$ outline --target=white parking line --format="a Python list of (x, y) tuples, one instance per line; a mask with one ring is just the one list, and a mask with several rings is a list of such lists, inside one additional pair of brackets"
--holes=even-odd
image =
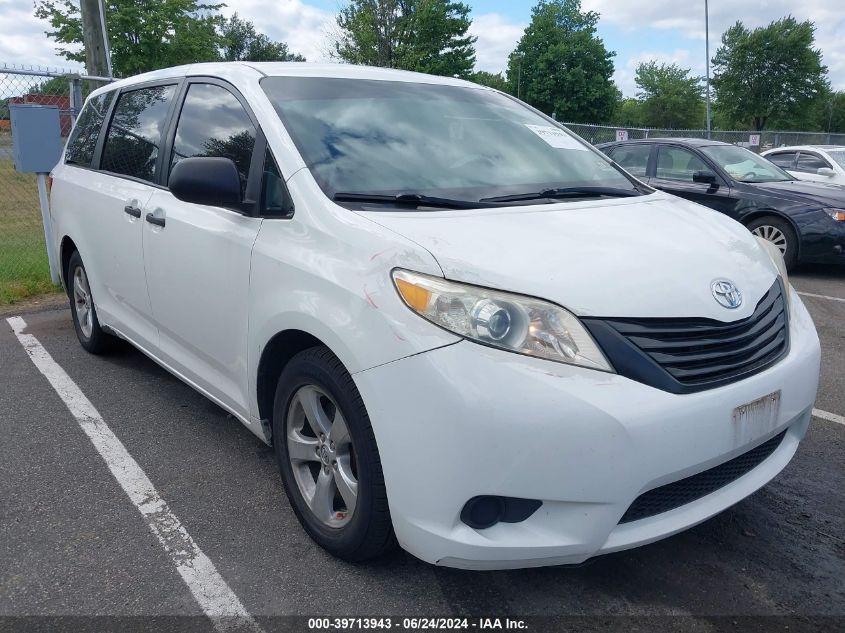
[(813, 409), (812, 414), (813, 416), (829, 421), (843, 425), (845, 425), (845, 416), (839, 415), (822, 410), (818, 409)]
[(825, 299), (840, 302), (845, 302), (845, 299), (837, 297), (811, 293), (798, 291), (797, 293), (802, 296), (804, 296)]
[(23, 332), (27, 325), (21, 317), (10, 317), (7, 321), (34, 364), (54, 388), (107, 465), (112, 474), (141, 514), (171, 559), (179, 573), (203, 611), (220, 631), (238, 629), (261, 630), (209, 559), (202, 551), (169, 508), (145, 473), (104, 421), (100, 414), (79, 388), (34, 336)]

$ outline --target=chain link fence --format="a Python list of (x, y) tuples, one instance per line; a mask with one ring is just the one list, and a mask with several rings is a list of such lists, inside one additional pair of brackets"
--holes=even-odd
[[(18, 173), (15, 169), (13, 159), (10, 106), (17, 104), (34, 104), (59, 107), (62, 141), (69, 134), (86, 94), (108, 79), (87, 77), (76, 72), (64, 70), (48, 70), (11, 66), (0, 63), (0, 305), (16, 302), (27, 297), (53, 290), (47, 256), (35, 174)], [(713, 130), (709, 138), (747, 147), (755, 151), (787, 145), (845, 144), (845, 134), (777, 131), (733, 131)], [(682, 138), (708, 138), (705, 129), (685, 129), (681, 130), (608, 126), (572, 123), (563, 124), (593, 145), (617, 140), (667, 137)]]
[(76, 116), (82, 104), (83, 96), (103, 83), (89, 80), (77, 72), (62, 70), (46, 70), (0, 64), (0, 305), (12, 303), (30, 296), (53, 291), (46, 249), (35, 174), (20, 173), (15, 170), (12, 145), (11, 108), (17, 104), (32, 104), (59, 107), (60, 126), (63, 143), (71, 130)]
[[(845, 134), (834, 134), (819, 132), (763, 131), (759, 132), (749, 131), (739, 131), (711, 130), (710, 139), (742, 146), (757, 152), (781, 146), (796, 145), (845, 145)], [(594, 145), (618, 140), (656, 138), (707, 138), (707, 131), (703, 129), (670, 129), (622, 127), (572, 123), (562, 123), (569, 129)]]

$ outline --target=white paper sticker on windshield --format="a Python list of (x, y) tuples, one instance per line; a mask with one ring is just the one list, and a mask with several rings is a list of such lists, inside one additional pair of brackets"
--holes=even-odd
[(588, 151), (586, 147), (562, 129), (556, 127), (530, 124), (525, 124), (527, 128), (533, 132), (551, 146), (555, 148)]

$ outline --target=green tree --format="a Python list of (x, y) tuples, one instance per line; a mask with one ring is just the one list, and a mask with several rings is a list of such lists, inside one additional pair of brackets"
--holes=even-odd
[(504, 76), (500, 73), (492, 73), (485, 71), (475, 71), (467, 77), (468, 80), (478, 84), (496, 89), (505, 92), (510, 92), (510, 85)]
[(627, 127), (639, 127), (643, 125), (642, 105), (640, 101), (634, 98), (619, 98), (616, 103), (612, 119), (614, 124)]
[(674, 129), (685, 129), (705, 126), (705, 108), (703, 98), (703, 90), (698, 77), (690, 76), (690, 69), (684, 69), (675, 64), (658, 64), (654, 61), (638, 64), (635, 75), (635, 82), (639, 89), (638, 97), (641, 101), (641, 117), (644, 125)]
[(57, 95), (64, 95), (66, 96), (70, 94), (70, 83), (68, 79), (64, 77), (53, 77), (31, 88), (29, 92), (34, 94)]
[(533, 8), (531, 21), (509, 59), (507, 77), (513, 94), (519, 94), (523, 100), (548, 114), (555, 113), (557, 118), (564, 121), (600, 123), (608, 121), (612, 115), (617, 97), (617, 90), (611, 79), (614, 53), (608, 51), (596, 32), (599, 14), (592, 11), (582, 13), (580, 0), (542, 0)]
[[(219, 59), (220, 36), (217, 31), (221, 18), (217, 12), (223, 4), (207, 4), (194, 0), (104, 0), (113, 69), (115, 76), (126, 76), (174, 65)], [(37, 0), (35, 15), (49, 22), (51, 30), (46, 33), (58, 43), (57, 53), (70, 60), (85, 63), (84, 53), (78, 50), (83, 40), (79, 5), (72, 0)]]
[(351, 0), (339, 12), (337, 19), (339, 31), (333, 46), (336, 56), (349, 63), (402, 69), (447, 76), (469, 77), (475, 62), (475, 37), (468, 35), (470, 7), (464, 3), (447, 0)]
[(845, 91), (830, 92), (818, 105), (816, 110), (817, 122), (815, 129), (838, 134), (845, 134)]
[(305, 61), (305, 57), (290, 52), (286, 43), (273, 41), (267, 35), (257, 32), (253, 22), (241, 19), (236, 12), (232, 17), (221, 21), (218, 33), (221, 39), (220, 50), (221, 58), (225, 61)]
[(731, 120), (761, 130), (770, 122), (800, 118), (802, 111), (811, 106), (818, 96), (828, 90), (827, 69), (821, 62), (821, 52), (814, 47), (814, 25), (811, 21), (799, 22), (789, 16), (751, 31), (739, 21), (722, 35), (722, 43), (713, 59), (714, 75), (712, 83), (721, 112)]

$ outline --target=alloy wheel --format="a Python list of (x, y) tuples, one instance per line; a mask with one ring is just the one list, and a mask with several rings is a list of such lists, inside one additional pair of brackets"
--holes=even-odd
[(73, 292), (74, 308), (82, 334), (87, 338), (91, 337), (93, 329), (93, 303), (91, 297), (90, 288), (84, 268), (80, 266), (75, 269), (73, 279)]
[(302, 496), (314, 516), (327, 527), (340, 529), (350, 521), (355, 511), (358, 495), (358, 481), (354, 447), (346, 421), (334, 400), (323, 390), (315, 385), (304, 385), (294, 393), (287, 413), (286, 426), (287, 453), (295, 480)]

